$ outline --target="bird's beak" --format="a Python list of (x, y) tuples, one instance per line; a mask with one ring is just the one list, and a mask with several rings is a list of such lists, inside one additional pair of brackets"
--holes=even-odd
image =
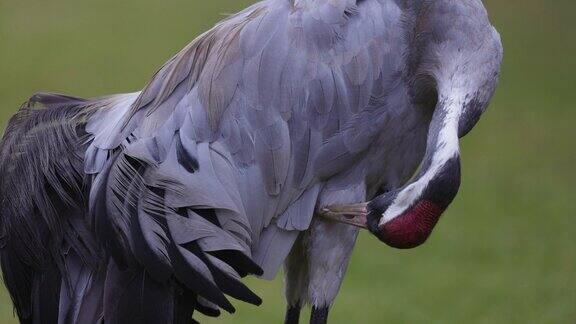
[(368, 229), (367, 224), (367, 217), (369, 213), (368, 208), (368, 203), (358, 203), (360, 204), (337, 205), (333, 205), (321, 208), (317, 211), (317, 215), (334, 221), (354, 226), (365, 229)]

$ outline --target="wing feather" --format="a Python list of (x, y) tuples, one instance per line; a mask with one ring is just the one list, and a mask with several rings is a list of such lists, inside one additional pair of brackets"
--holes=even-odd
[[(373, 121), (374, 102), (372, 97), (386, 67), (386, 30), (377, 23), (378, 10), (362, 10), (344, 0), (304, 7), (295, 6), (287, 2), (271, 7), (269, 2), (261, 2), (238, 14), (230, 17), (191, 43), (166, 64), (128, 108), (117, 109), (116, 116), (99, 115), (114, 121), (115, 126), (109, 127), (97, 119), (88, 122), (95, 139), (86, 155), (92, 171), (98, 173), (95, 186), (107, 186), (104, 195), (93, 189), (95, 207), (103, 205), (108, 216), (107, 233), (130, 239), (113, 239), (109, 247), (119, 259), (117, 264), (136, 262), (147, 270), (154, 279), (162, 281), (170, 274), (201, 297), (229, 311), (234, 310), (222, 293), (251, 302), (259, 301), (238, 282), (239, 276), (260, 271), (251, 258), (265, 268), (265, 276), (270, 277), (287, 254), (298, 232), (308, 229), (321, 189), (328, 178), (341, 173), (358, 161), (378, 134), (377, 127), (353, 128), (352, 123), (364, 119), (371, 125), (382, 120)], [(146, 166), (139, 171), (126, 165), (132, 158)], [(111, 132), (104, 141), (98, 132)], [(118, 152), (120, 158), (111, 159), (111, 152)]]

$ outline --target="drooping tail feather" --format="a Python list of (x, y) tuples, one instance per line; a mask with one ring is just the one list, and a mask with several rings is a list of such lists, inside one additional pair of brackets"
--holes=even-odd
[[(87, 244), (90, 240), (85, 240), (86, 233), (79, 233), (77, 223), (73, 218), (82, 215), (84, 200), (84, 181), (82, 169), (83, 157), (88, 135), (83, 129), (85, 111), (85, 99), (53, 94), (36, 94), (10, 119), (0, 144), (0, 223), (3, 235), (3, 242), (0, 250), (1, 262), (5, 283), (12, 297), (17, 313), (22, 321), (31, 320), (32, 312), (47, 311), (43, 304), (39, 306), (42, 288), (60, 286), (60, 275), (54, 272), (54, 267), (62, 269), (66, 266), (61, 251), (66, 232), (68, 242), (78, 247), (78, 252), (87, 262), (95, 249)], [(69, 220), (62, 217), (69, 214)], [(58, 313), (57, 307), (53, 312)]]
[(97, 120), (107, 125), (110, 115), (118, 116), (133, 95), (123, 95), (90, 100), (52, 94), (37, 94), (28, 101), (9, 122), (0, 144), (0, 260), (5, 282), (22, 323), (148, 323), (191, 323), (194, 309), (210, 316), (218, 316), (221, 309), (234, 313), (234, 308), (225, 295), (256, 305), (262, 301), (241, 282), (241, 277), (250, 274), (261, 274), (262, 270), (251, 259), (247, 243), (225, 229), (233, 223), (217, 214), (223, 211), (193, 204), (174, 202), (175, 197), (198, 194), (170, 176), (170, 172), (184, 172), (180, 178), (194, 177), (200, 166), (197, 159), (210, 161), (212, 155), (190, 156), (187, 147), (192, 143), (181, 143), (165, 148), (176, 164), (165, 163), (160, 166), (148, 163), (134, 152), (126, 152), (127, 147), (135, 146), (130, 141), (107, 153), (103, 162), (106, 167), (97, 174), (85, 174), (87, 150), (97, 134), (87, 131), (86, 122)]

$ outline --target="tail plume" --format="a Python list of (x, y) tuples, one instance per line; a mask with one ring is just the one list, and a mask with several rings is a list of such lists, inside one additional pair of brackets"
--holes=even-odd
[(10, 120), (0, 143), (0, 261), (4, 275), (4, 281), (11, 295), (19, 317), (24, 323), (36, 310), (58, 314), (58, 309), (46, 310), (43, 305), (34, 305), (39, 298), (34, 298), (34, 294), (40, 294), (45, 287), (60, 286), (61, 276), (53, 274), (54, 265), (62, 270), (67, 266), (62, 253), (64, 242), (73, 245), (80, 257), (88, 262), (94, 252), (86, 233), (78, 224), (84, 224), (80, 221), (84, 214), (85, 180), (83, 174), (83, 156), (89, 136), (83, 129), (88, 112), (86, 100), (62, 95), (39, 93), (30, 98)]

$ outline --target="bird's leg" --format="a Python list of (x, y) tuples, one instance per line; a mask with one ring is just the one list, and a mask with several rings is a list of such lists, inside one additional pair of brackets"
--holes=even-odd
[(326, 323), (329, 309), (333, 304), (345, 275), (358, 232), (358, 228), (344, 224), (338, 223), (318, 217), (313, 220), (310, 230), (310, 238), (307, 247), (309, 267), (308, 300), (313, 308), (310, 323), (315, 324)]
[[(329, 216), (325, 217), (317, 215), (313, 219), (307, 232), (308, 235), (304, 245), (307, 256), (308, 277), (307, 294), (307, 301), (312, 307), (312, 313), (310, 319), (310, 324), (320, 324), (327, 323), (329, 310), (333, 304), (343, 281), (358, 234), (358, 228), (346, 224), (362, 224), (361, 218), (367, 208), (362, 204), (356, 204), (366, 200), (365, 184), (361, 182), (344, 190), (331, 190), (325, 187), (320, 196), (317, 206), (339, 206), (335, 208), (322, 208), (316, 211)], [(339, 222), (334, 222), (333, 219), (339, 219)], [(350, 217), (351, 215), (360, 217)]]
[(286, 324), (298, 324), (299, 322), (300, 317), (301, 307), (300, 303), (298, 303), (294, 305), (288, 305), (285, 317), (285, 321), (283, 322)]
[(366, 222), (366, 218), (368, 214), (368, 203), (358, 203), (360, 204), (355, 204), (333, 205), (321, 208), (317, 210), (316, 215), (320, 216), (333, 221), (347, 224), (366, 229), (367, 227)]
[(299, 324), (300, 311), (303, 304), (306, 304), (307, 298), (308, 276), (308, 256), (306, 252), (305, 242), (308, 240), (308, 233), (302, 233), (296, 241), (290, 253), (286, 259), (284, 264), (285, 272), (285, 293), (287, 304), (287, 308), (285, 318), (285, 324)]
[(312, 309), (310, 320), (310, 324), (326, 324), (328, 319), (329, 307), (326, 306), (322, 307), (318, 307), (314, 306)]

